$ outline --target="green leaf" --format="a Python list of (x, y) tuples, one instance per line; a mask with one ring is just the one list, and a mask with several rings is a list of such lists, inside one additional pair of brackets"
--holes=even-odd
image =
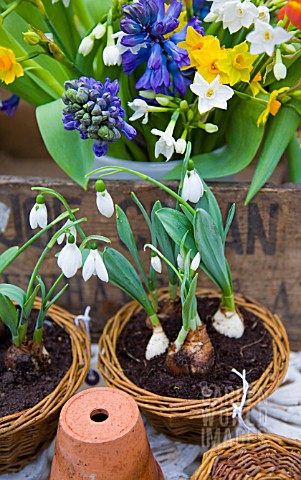
[(182, 300), (182, 315), (183, 327), (187, 330), (189, 329), (189, 325), (191, 320), (194, 319), (197, 313), (197, 302), (195, 294), (196, 291), (198, 275), (196, 275), (193, 279), (190, 285), (188, 293), (184, 301)]
[(19, 249), (19, 247), (17, 246), (13, 246), (8, 249), (0, 255), (0, 273), (2, 273), (5, 269), (11, 262), (13, 260), (16, 253)]
[(13, 338), (13, 339), (17, 341), (18, 333), (18, 313), (16, 308), (12, 301), (8, 298), (2, 294), (0, 294), (0, 316), (2, 321), (9, 329)]
[[(246, 205), (260, 189), (269, 178), (273, 172), (294, 134), (300, 121), (300, 116), (293, 110), (284, 104), (275, 117), (270, 116), (267, 122), (264, 142), (254, 175), (245, 201)], [(290, 104), (301, 104), (297, 101), (291, 101)]]
[(139, 271), (148, 290), (149, 290), (149, 283), (148, 279), (141, 262), (133, 233), (130, 224), (126, 215), (124, 211), (116, 204), (116, 221), (117, 229), (119, 237), (124, 244), (130, 252), (136, 264)]
[[(228, 175), (232, 175), (244, 169), (253, 160), (261, 142), (265, 130), (262, 126), (258, 128), (256, 123), (259, 116), (262, 111), (262, 106), (250, 101), (239, 100), (230, 117), (225, 133), (225, 146), (209, 153), (200, 154), (193, 157), (194, 162), (197, 169), (203, 178), (209, 179), (222, 177)], [(163, 180), (179, 179), (181, 172), (181, 164), (166, 175)]]
[(196, 209), (200, 208), (204, 210), (209, 213), (217, 227), (221, 236), (223, 235), (224, 231), (223, 225), (223, 221), (219, 205), (214, 195), (208, 185), (203, 181), (205, 189), (204, 195), (200, 199), (195, 208)]
[(16, 286), (9, 284), (0, 284), (0, 294), (5, 296), (16, 302), (21, 308), (23, 307), (26, 297), (24, 290), (17, 286)]
[(223, 233), (223, 237), (224, 243), (225, 243), (227, 236), (235, 214), (236, 206), (235, 204), (232, 204), (231, 208), (229, 210), (226, 222), (225, 228)]
[(176, 245), (180, 246), (183, 238), (186, 234), (185, 246), (187, 250), (191, 250), (193, 256), (198, 252), (194, 239), (193, 234), (193, 228), (191, 223), (183, 213), (176, 211), (170, 208), (162, 208), (156, 212), (156, 214), (165, 229), (167, 233), (175, 243)]
[(197, 248), (201, 255), (202, 262), (210, 274), (216, 285), (224, 292), (231, 290), (230, 281), (228, 273), (227, 264), (224, 252), (224, 245), (223, 240), (219, 233), (218, 229), (210, 215), (205, 210), (199, 209), (196, 212), (194, 222), (194, 236)]
[(146, 311), (148, 315), (152, 315), (155, 313), (153, 308), (142, 285), (140, 278), (132, 265), (123, 255), (116, 250), (108, 246), (103, 253), (103, 259), (109, 275), (109, 280), (120, 289), (139, 302)]
[(94, 160), (94, 155), (92, 149), (92, 141), (81, 139), (78, 131), (65, 131), (62, 121), (62, 112), (64, 105), (61, 99), (55, 101), (38, 107), (36, 111), (37, 119), (40, 131), (47, 149), (52, 157), (65, 173), (86, 190), (88, 181), (85, 176), (92, 168)]
[(36, 298), (39, 290), (40, 289), (40, 285), (41, 284), (37, 285), (28, 299), (25, 303), (23, 307), (23, 314), (25, 319), (28, 319), (30, 315)]
[(301, 145), (296, 132), (288, 145), (286, 150), (286, 154), (288, 159), (289, 173), (290, 182), (301, 183)]

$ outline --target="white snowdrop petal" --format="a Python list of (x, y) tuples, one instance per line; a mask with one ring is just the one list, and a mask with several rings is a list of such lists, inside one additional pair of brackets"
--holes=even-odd
[(157, 273), (161, 273), (162, 271), (162, 265), (161, 260), (158, 255), (151, 257), (151, 264), (153, 268)]
[(94, 44), (94, 39), (92, 36), (88, 36), (83, 38), (79, 46), (78, 52), (84, 56), (86, 56), (92, 51)]
[(114, 204), (111, 196), (106, 190), (103, 192), (97, 192), (96, 199), (97, 206), (100, 213), (106, 217), (109, 218), (114, 214)]
[(36, 211), (36, 215), (38, 226), (41, 228), (45, 228), (47, 225), (47, 209), (45, 204), (39, 204), (37, 209)]
[(32, 208), (29, 215), (29, 222), (31, 229), (36, 229), (38, 225), (37, 219), (36, 208), (36, 203)]
[(201, 257), (200, 259), (200, 254), (198, 251), (197, 253), (194, 257), (191, 263), (191, 268), (194, 272), (195, 271), (199, 268)]
[(82, 274), (84, 281), (88, 281), (91, 277), (93, 274), (95, 269), (95, 265), (94, 258), (92, 254), (92, 252), (91, 250), (85, 262), (83, 267)]
[(108, 282), (109, 280), (108, 273), (102, 258), (99, 253), (96, 250), (97, 254), (95, 257), (95, 270), (97, 275), (99, 279), (105, 282)]
[(177, 259), (177, 264), (180, 269), (183, 270), (184, 268), (183, 258), (182, 258), (181, 254), (178, 254)]

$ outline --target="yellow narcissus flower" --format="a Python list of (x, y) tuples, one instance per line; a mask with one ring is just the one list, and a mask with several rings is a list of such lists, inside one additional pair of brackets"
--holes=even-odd
[(258, 57), (258, 55), (253, 55), (248, 52), (248, 46), (246, 42), (244, 42), (231, 49), (227, 49), (225, 58), (221, 58), (218, 62), (218, 67), (220, 71), (226, 73), (229, 78), (229, 82), (231, 86), (235, 84), (240, 81), (246, 82), (250, 82), (250, 72), (252, 71), (254, 62)]
[(274, 116), (277, 114), (281, 106), (281, 102), (277, 100), (278, 95), (290, 89), (287, 87), (280, 88), (282, 89), (272, 91), (271, 93), (265, 109), (260, 115), (257, 121), (257, 126), (259, 127), (261, 123), (265, 124), (269, 115), (270, 114)]
[(16, 77), (24, 76), (24, 72), (22, 67), (16, 60), (15, 54), (11, 49), (7, 49), (3, 47), (0, 47), (0, 80), (4, 82), (4, 83), (8, 85), (14, 81)]
[(201, 49), (195, 50), (191, 52), (191, 56), (195, 63), (197, 70), (208, 83), (210, 83), (219, 75), (220, 77), (220, 81), (222, 84), (229, 83), (229, 77), (227, 73), (221, 71), (218, 66), (221, 59), (225, 58), (228, 52), (223, 48), (220, 47), (220, 43), (218, 39), (214, 37), (212, 41), (205, 42)]
[(195, 58), (195, 54), (201, 50), (205, 44), (209, 43), (216, 40), (214, 36), (210, 35), (204, 36), (197, 32), (192, 26), (188, 26), (187, 31), (186, 40), (183, 42), (178, 42), (177, 46), (186, 50), (187, 50), (189, 57), (190, 61), (190, 65), (182, 67), (182, 70), (188, 69), (192, 67), (197, 67), (197, 61)]
[(251, 92), (252, 90), (252, 94), (255, 98), (257, 96), (259, 92), (266, 94), (267, 92), (261, 85), (259, 82), (262, 80), (262, 76), (260, 72), (258, 72), (255, 76), (250, 84)]

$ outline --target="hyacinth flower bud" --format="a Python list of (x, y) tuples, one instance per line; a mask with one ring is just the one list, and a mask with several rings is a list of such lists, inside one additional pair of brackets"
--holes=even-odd
[(114, 204), (111, 196), (106, 189), (105, 184), (102, 179), (98, 179), (95, 184), (96, 196), (96, 201), (97, 207), (100, 213), (106, 217), (109, 218), (114, 214)]
[(30, 227), (35, 230), (38, 226), (42, 229), (46, 227), (47, 225), (47, 209), (45, 203), (44, 196), (40, 193), (36, 198), (36, 202), (32, 209), (31, 210), (29, 216), (29, 221)]

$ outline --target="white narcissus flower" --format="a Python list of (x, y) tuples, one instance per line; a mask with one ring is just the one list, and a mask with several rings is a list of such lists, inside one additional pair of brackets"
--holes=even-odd
[(122, 61), (122, 57), (120, 53), (119, 48), (115, 45), (108, 45), (104, 48), (103, 53), (103, 59), (104, 63), (106, 66), (110, 66), (121, 65)]
[(76, 244), (73, 236), (69, 235), (68, 239), (66, 244), (61, 251), (58, 256), (57, 263), (63, 274), (68, 278), (70, 278), (75, 275), (77, 271), (82, 265), (82, 255), (79, 249)]
[(227, 102), (234, 94), (233, 89), (226, 85), (220, 84), (220, 77), (218, 74), (216, 77), (211, 83), (208, 83), (197, 71), (194, 79), (194, 83), (189, 86), (192, 92), (199, 96), (198, 107), (200, 114), (203, 114), (209, 111), (213, 108), (227, 109)]
[(256, 6), (249, 0), (245, 0), (244, 2), (238, 1), (229, 1), (223, 4), (223, 17), (222, 17), (224, 29), (228, 28), (231, 34), (238, 31), (243, 27), (249, 28), (254, 21), (258, 16), (258, 11)]
[(94, 38), (92, 35), (83, 38), (79, 46), (78, 52), (84, 56), (86, 56), (92, 51), (94, 44)]
[(100, 213), (106, 217), (109, 218), (114, 214), (114, 204), (111, 196), (106, 189), (104, 182), (100, 179), (98, 179), (95, 184), (96, 194), (96, 201), (97, 207)]
[(246, 40), (251, 43), (250, 48), (250, 54), (260, 54), (265, 52), (267, 55), (272, 56), (276, 45), (279, 45), (287, 41), (293, 37), (293, 33), (287, 32), (284, 28), (277, 26), (273, 28), (272, 26), (267, 23), (259, 20), (255, 22), (255, 30), (246, 35)]
[(34, 206), (32, 208), (29, 215), (29, 222), (31, 229), (35, 229), (39, 226), (42, 229), (46, 227), (47, 225), (47, 210), (44, 199), (43, 195), (39, 194), (36, 198), (36, 202)]
[(102, 258), (97, 249), (91, 249), (89, 254), (84, 264), (82, 273), (84, 281), (89, 280), (92, 275), (97, 275), (99, 279), (105, 282), (109, 281), (108, 273)]
[(144, 117), (142, 121), (143, 125), (148, 123), (148, 118), (149, 106), (146, 101), (145, 101), (141, 99), (135, 99), (131, 102), (128, 102), (129, 107), (133, 110), (134, 110), (134, 114), (129, 118), (129, 120), (134, 121), (142, 117)]
[(151, 264), (153, 268), (157, 273), (161, 273), (162, 271), (162, 265), (161, 260), (159, 256), (155, 254), (152, 254), (151, 259)]
[(197, 203), (204, 193), (204, 187), (201, 179), (199, 175), (192, 165), (187, 171), (184, 178), (182, 191), (181, 196), (185, 201), (189, 201), (193, 203)]
[(197, 252), (193, 259), (191, 263), (191, 267), (189, 268), (195, 272), (199, 267), (201, 259), (200, 254), (201, 253)]
[[(77, 232), (75, 226), (71, 226), (68, 233), (68, 231), (63, 232), (57, 239), (57, 242), (59, 245), (62, 244), (66, 236), (66, 240), (68, 238), (70, 234), (73, 235), (76, 241)], [(69, 218), (64, 225), (64, 227), (65, 227), (72, 223)]]
[(160, 137), (158, 141), (156, 142), (155, 147), (155, 157), (158, 158), (160, 154), (164, 155), (165, 156), (167, 161), (171, 158), (174, 152), (175, 148), (176, 141), (173, 137), (172, 132), (170, 132), (168, 128), (164, 131), (161, 131), (155, 128), (151, 130), (151, 133)]
[(264, 22), (269, 23), (270, 19), (270, 13), (268, 7), (264, 6), (259, 6), (258, 8), (257, 6), (258, 14), (257, 20), (263, 21)]

